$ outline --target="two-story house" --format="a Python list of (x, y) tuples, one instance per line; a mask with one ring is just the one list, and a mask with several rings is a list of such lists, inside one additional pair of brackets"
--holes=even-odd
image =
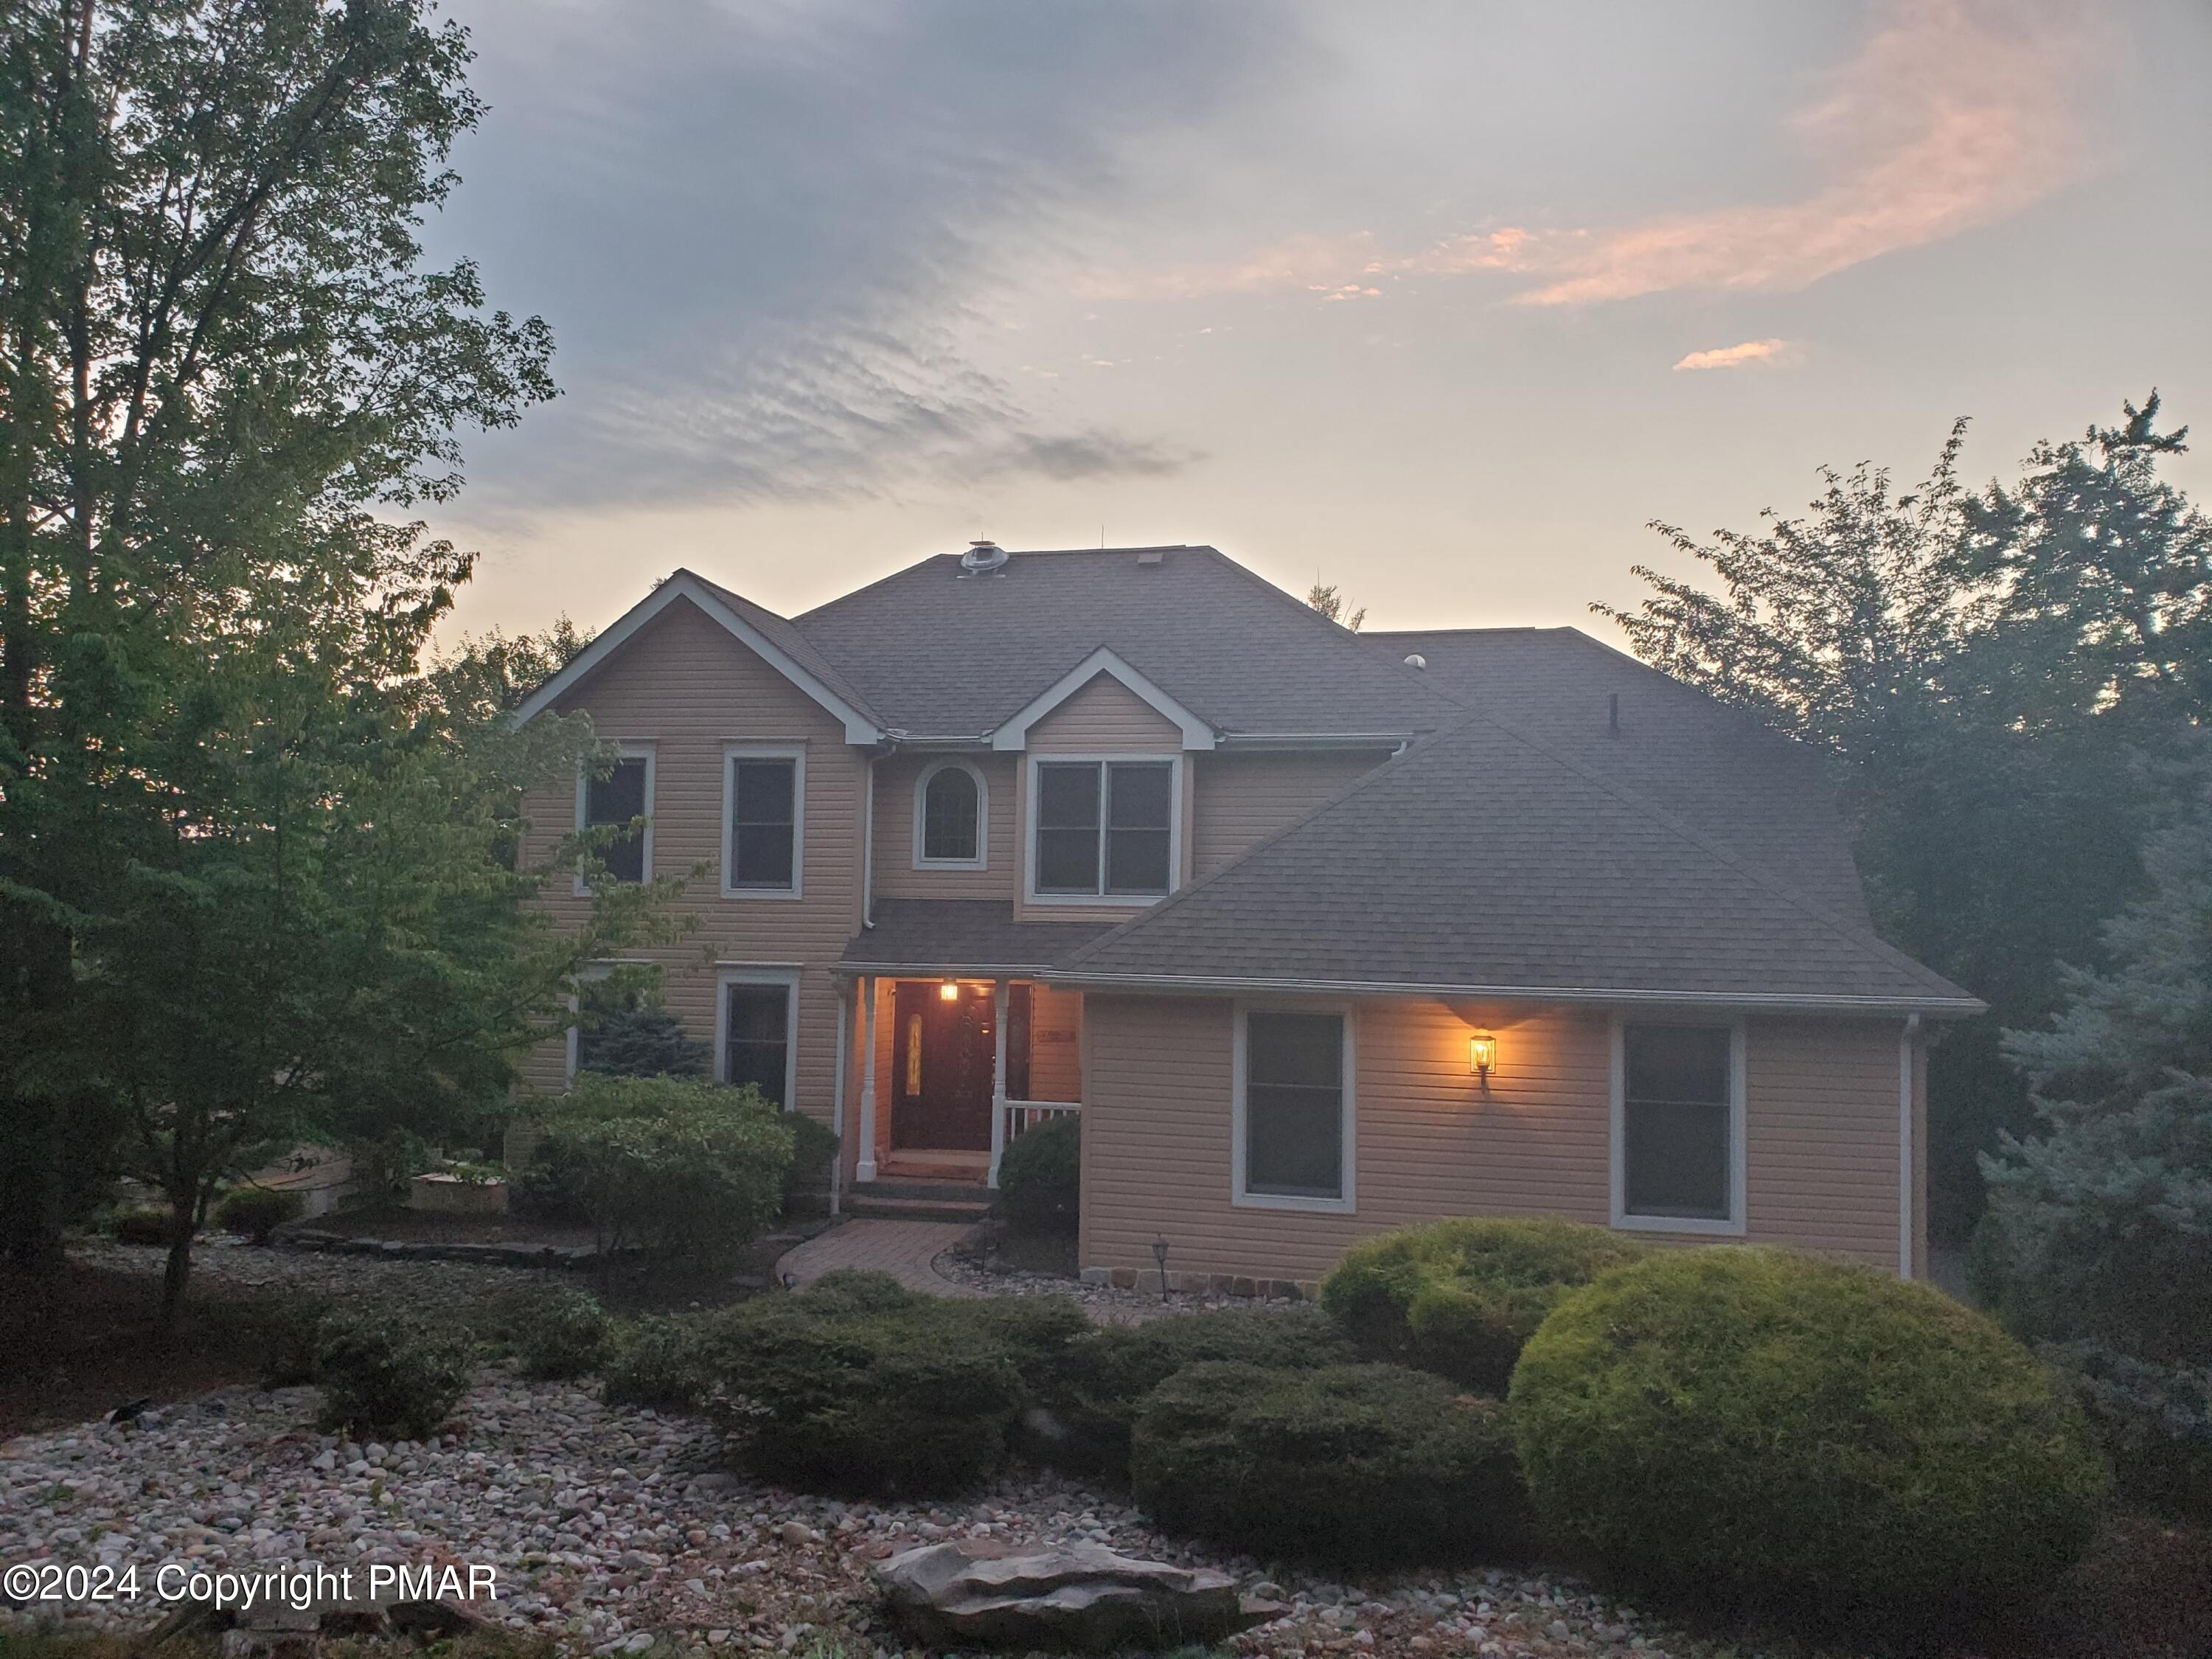
[[(1313, 1280), (1361, 1234), (1444, 1214), (1548, 1212), (1668, 1239), (1761, 1239), (1838, 1252), (1911, 1276), (1924, 1259), (1924, 1021), (1978, 1012), (1974, 999), (1877, 939), (1817, 760), (1793, 743), (1571, 629), (1353, 635), (1206, 546), (1007, 553), (985, 544), (932, 559), (789, 620), (684, 570), (658, 586), (524, 706), (585, 711), (623, 757), (613, 775), (532, 802), (540, 857), (574, 824), (647, 821), (607, 862), (618, 877), (709, 868), (686, 894), (705, 936), (661, 954), (665, 1002), (714, 1048), (716, 1073), (838, 1128), (848, 1192), (881, 1197), (908, 1182), (991, 1183), (1008, 1139), (1054, 1114), (1081, 1118), (1085, 1271), (1127, 1275), (1152, 1267), (1160, 1243), (1176, 1278)], [(574, 1033), (532, 1055), (527, 1081), (556, 1091), (574, 1074)]]

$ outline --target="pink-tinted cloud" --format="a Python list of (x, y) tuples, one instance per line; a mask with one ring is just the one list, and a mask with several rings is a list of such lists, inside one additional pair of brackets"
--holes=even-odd
[(1672, 366), (1676, 371), (1729, 368), (1753, 363), (1777, 364), (1792, 361), (1796, 355), (1794, 342), (1781, 338), (1766, 338), (1729, 346), (1690, 352)]
[(1795, 118), (1791, 125), (1818, 161), (1826, 182), (1800, 200), (1657, 216), (1613, 228), (1553, 230), (1514, 226), (1473, 230), (1410, 254), (1382, 250), (1370, 234), (1293, 237), (1237, 262), (1104, 278), (1097, 290), (1122, 297), (1165, 297), (1303, 288), (1323, 294), (1402, 276), (1501, 272), (1540, 277), (1515, 301), (1535, 306), (1587, 306), (1678, 289), (1793, 290), (1881, 255), (1933, 242), (2014, 214), (2082, 175), (2090, 164), (2075, 102), (2096, 54), (2085, 0), (1889, 0), (1878, 27), (1820, 100)]

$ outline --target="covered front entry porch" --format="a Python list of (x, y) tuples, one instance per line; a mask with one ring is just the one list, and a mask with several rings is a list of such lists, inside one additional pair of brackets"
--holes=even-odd
[(856, 1180), (862, 1183), (887, 1180), (966, 1183), (994, 1188), (1004, 1149), (1023, 1133), (1051, 1118), (1081, 1110), (1081, 998), (1024, 977), (945, 975), (930, 978), (870, 975), (856, 978), (858, 1091)]

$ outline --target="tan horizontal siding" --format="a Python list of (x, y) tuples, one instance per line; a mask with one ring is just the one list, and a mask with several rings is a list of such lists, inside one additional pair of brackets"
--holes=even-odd
[[(866, 761), (846, 741), (842, 724), (695, 606), (681, 603), (665, 611), (562, 701), (562, 713), (587, 712), (601, 738), (653, 745), (653, 868), (660, 875), (705, 869), (688, 882), (677, 909), (699, 917), (701, 927), (678, 944), (629, 953), (664, 964), (665, 1001), (696, 1037), (714, 1040), (716, 971), (701, 960), (797, 965), (800, 969), (795, 1106), (827, 1122), (833, 1114), (836, 994), (826, 972), (858, 927), (860, 909), (860, 835)], [(800, 899), (722, 898), (724, 744), (754, 741), (803, 746), (805, 774)], [(531, 793), (527, 856), (546, 860), (574, 824), (574, 786), (565, 781)], [(556, 1089), (566, 1084), (562, 1045), (551, 1041), (533, 1051), (523, 1070), (530, 1085)], [(588, 906), (556, 878), (540, 901), (560, 926), (580, 924)]]
[(1041, 985), (1032, 987), (1030, 1098), (1045, 1102), (1079, 1102), (1082, 1097), (1080, 1043), (1082, 998), (1079, 993), (1055, 990)]
[[(1608, 1018), (1598, 1011), (1467, 1009), (1468, 1018), (1436, 1001), (1369, 1000), (1352, 1008), (1357, 1060), (1356, 1214), (1240, 1208), (1231, 1202), (1232, 1005), (1225, 1000), (1119, 998), (1092, 993), (1085, 998), (1087, 1052), (1081, 1260), (1088, 1267), (1150, 1268), (1154, 1239), (1169, 1240), (1170, 1272), (1300, 1279), (1322, 1278), (1358, 1237), (1451, 1215), (1548, 1213), (1603, 1226), (1610, 1218), (1610, 1042)], [(1747, 1036), (1747, 1227), (1750, 1238), (1838, 1253), (1894, 1268), (1897, 1222), (1897, 1026), (1880, 1022), (1752, 1022)], [(1486, 1097), (1468, 1075), (1467, 1037), (1477, 1022), (1499, 1036), (1499, 1070)], [(1706, 1238), (1638, 1232), (1638, 1239), (1705, 1243)]]
[(1324, 751), (1257, 755), (1204, 754), (1193, 758), (1194, 810), (1191, 872), (1200, 879), (1228, 864), (1259, 841), (1293, 822), (1386, 759), (1389, 750), (1372, 751)]
[(896, 754), (879, 763), (876, 769), (874, 882), (878, 896), (1012, 900), (1019, 892), (1022, 852), (1016, 814), (1018, 754), (963, 755), (960, 759), (982, 774), (986, 794), (986, 869), (916, 869), (915, 786), (921, 773), (944, 757), (920, 754)]

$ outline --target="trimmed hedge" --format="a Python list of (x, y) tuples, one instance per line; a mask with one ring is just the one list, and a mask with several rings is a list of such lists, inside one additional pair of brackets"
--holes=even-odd
[(1353, 1363), (1358, 1357), (1340, 1331), (1316, 1308), (1205, 1311), (1094, 1330), (1076, 1340), (1068, 1354), (1065, 1382), (1050, 1397), (1051, 1417), (1037, 1437), (1036, 1449), (1046, 1460), (1072, 1473), (1126, 1480), (1129, 1474), (1132, 1427), (1146, 1397), (1169, 1377), (1193, 1364), (1206, 1362), (1235, 1362), (1269, 1370), (1309, 1370)]
[(545, 1380), (572, 1379), (596, 1370), (611, 1349), (613, 1322), (594, 1295), (577, 1289), (550, 1289), (526, 1299), (519, 1311), (515, 1349), (526, 1376)]
[(1504, 1395), (1523, 1345), (1565, 1295), (1608, 1270), (1641, 1259), (1643, 1248), (1603, 1229), (1547, 1218), (1478, 1217), (1449, 1219), (1391, 1232), (1356, 1243), (1322, 1286), (1322, 1302), (1368, 1357), (1428, 1370), (1492, 1393)]
[(1162, 1527), (1258, 1555), (1347, 1568), (1427, 1565), (1512, 1550), (1526, 1533), (1526, 1507), (1501, 1403), (1465, 1393), (1431, 1374), (1375, 1364), (1287, 1371), (1231, 1363), (1206, 1363), (1182, 1370), (1152, 1392), (1137, 1417), (1131, 1466), (1136, 1499)]
[(707, 1335), (705, 1359), (717, 1387), (712, 1407), (739, 1459), (758, 1474), (800, 1490), (915, 1495), (953, 1492), (974, 1486), (1002, 1466), (1014, 1419), (1041, 1390), (1056, 1381), (1070, 1342), (1089, 1326), (1079, 1307), (1060, 1297), (964, 1301), (907, 1296), (894, 1303), (872, 1275), (849, 1275), (793, 1295), (761, 1297), (725, 1315)]
[(1729, 1610), (1882, 1632), (1948, 1627), (2032, 1602), (2059, 1580), (2092, 1535), (2109, 1480), (2075, 1407), (2047, 1370), (1992, 1322), (1929, 1288), (1784, 1250), (1735, 1247), (1658, 1254), (1563, 1301), (1526, 1346), (1510, 1389), (1513, 1428), (1537, 1513), (1556, 1543), (1658, 1595), (1695, 1592)]
[(1051, 1117), (1027, 1129), (1006, 1146), (1001, 1156), (1000, 1168), (1000, 1206), (1009, 1225), (1017, 1231), (1031, 1234), (1072, 1236), (1079, 1230), (1082, 1133), (1079, 1116), (1071, 1114)]
[(120, 1243), (166, 1248), (171, 1244), (174, 1230), (174, 1213), (167, 1208), (138, 1207), (118, 1211), (108, 1218), (106, 1230)]
[(216, 1221), (226, 1231), (246, 1237), (257, 1245), (267, 1244), (276, 1227), (301, 1217), (304, 1212), (304, 1200), (298, 1193), (288, 1190), (245, 1186), (228, 1194), (216, 1206)]
[(328, 1317), (321, 1325), (314, 1373), (325, 1392), (325, 1422), (356, 1436), (388, 1435), (408, 1439), (426, 1438), (446, 1420), (472, 1384), (477, 1356), (472, 1341), (404, 1314)]
[(618, 1328), (602, 1368), (603, 1397), (609, 1405), (640, 1407), (660, 1411), (694, 1412), (702, 1407), (713, 1389), (713, 1372), (708, 1356), (710, 1345), (699, 1316), (647, 1316)]
[(783, 1121), (794, 1134), (794, 1152), (784, 1178), (782, 1203), (785, 1214), (825, 1212), (832, 1182), (831, 1174), (841, 1143), (838, 1135), (827, 1126), (804, 1113), (794, 1110), (785, 1112)]

